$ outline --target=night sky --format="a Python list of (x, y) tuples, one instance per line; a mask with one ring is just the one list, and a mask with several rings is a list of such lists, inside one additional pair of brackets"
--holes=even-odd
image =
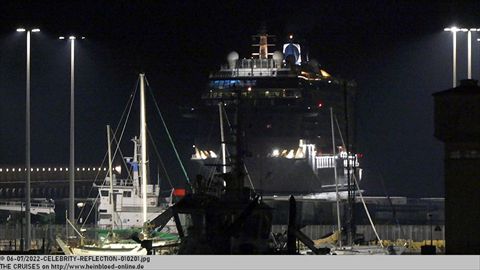
[[(424, 196), (443, 196), (443, 145), (433, 137), (433, 93), (451, 87), (452, 43), (450, 34), (442, 29), (454, 24), (464, 27), (480, 27), (480, 17), (474, 17), (480, 9), (480, 1), (293, 1), (260, 1), (256, 2), (238, 1), (109, 1), (58, 3), (43, 1), (1, 1), (0, 8), (0, 161), (1, 166), (25, 164), (25, 34), (14, 32), (20, 26), (38, 26), (42, 32), (32, 34), (31, 92), (32, 96), (32, 164), (68, 164), (70, 52), (68, 42), (56, 39), (60, 35), (74, 34), (88, 37), (76, 43), (76, 164), (100, 164), (106, 149), (105, 124), (116, 125), (141, 71), (145, 72), (156, 98), (178, 144), (191, 145), (182, 141), (189, 128), (179, 124), (180, 106), (194, 106), (198, 104), (209, 74), (225, 63), (227, 53), (235, 49), (241, 57), (251, 55), (251, 37), (263, 25), (281, 41), (291, 33), (308, 48), (310, 57), (316, 59), (331, 75), (356, 80), (358, 87), (357, 151), (364, 154), (365, 175), (363, 185), (369, 194), (384, 195), (381, 178), (389, 195)], [(466, 78), (466, 34), (458, 33), (458, 79)], [(473, 34), (473, 78), (480, 76), (480, 44)], [(166, 150), (164, 158), (177, 183), (182, 182), (172, 151)], [(159, 139), (160, 149), (168, 149), (165, 139)], [(154, 128), (156, 135), (165, 138), (160, 128)], [(182, 153), (183, 160), (190, 158), (190, 153)], [(135, 126), (128, 132), (127, 138), (134, 134)]]

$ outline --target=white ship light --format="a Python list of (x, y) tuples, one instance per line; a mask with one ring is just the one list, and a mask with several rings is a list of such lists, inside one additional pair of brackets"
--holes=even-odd
[(217, 158), (217, 157), (216, 153), (210, 150), (210, 157), (213, 158)]
[(40, 32), (40, 29), (36, 28), (31, 30), (33, 32)]
[(253, 89), (250, 87), (247, 88), (248, 92), (249, 92)]
[(83, 208), (85, 205), (85, 203), (83, 202), (78, 202), (77, 205), (78, 208)]
[(119, 174), (121, 174), (121, 169), (122, 169), (120, 165), (117, 166), (113, 169)]
[(290, 150), (286, 156), (287, 159), (291, 159), (294, 158), (294, 150), (292, 150), (294, 149)]
[(24, 28), (19, 28), (15, 30), (18, 32), (24, 32), (27, 30)]
[(324, 77), (331, 77), (331, 75), (327, 72), (324, 70), (320, 70), (321, 75)]
[(278, 157), (280, 153), (279, 149), (274, 149), (272, 152), (272, 156), (274, 157)]
[(305, 155), (301, 146), (297, 149), (297, 150), (295, 154), (295, 158), (298, 159), (300, 159), (305, 157)]

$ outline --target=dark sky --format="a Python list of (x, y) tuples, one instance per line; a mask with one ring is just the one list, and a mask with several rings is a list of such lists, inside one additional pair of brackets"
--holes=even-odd
[[(363, 184), (370, 194), (382, 194), (381, 177), (389, 194), (415, 196), (443, 196), (443, 145), (433, 137), (433, 106), (431, 94), (451, 87), (451, 34), (443, 32), (443, 28), (455, 24), (465, 27), (480, 27), (479, 17), (480, 1), (254, 1), (91, 1), (55, 1), (1, 1), (0, 10), (0, 164), (24, 164), (25, 74), (25, 35), (14, 31), (19, 26), (38, 26), (42, 31), (32, 37), (32, 164), (68, 164), (69, 100), (69, 44), (56, 38), (60, 35), (77, 34), (88, 38), (76, 43), (76, 159), (78, 164), (99, 164), (106, 150), (105, 124), (116, 124), (141, 70), (145, 72), (175, 137), (180, 141), (186, 128), (173, 124), (179, 116), (178, 106), (197, 104), (209, 73), (225, 62), (226, 53), (235, 49), (244, 57), (250, 53), (251, 36), (264, 24), (268, 31), (281, 39), (291, 32), (308, 47), (311, 56), (333, 75), (356, 80), (358, 84), (357, 150), (364, 154), (365, 179)], [(466, 78), (466, 34), (458, 34), (458, 79)], [(474, 78), (480, 74), (480, 44), (476, 41), (473, 47)]]

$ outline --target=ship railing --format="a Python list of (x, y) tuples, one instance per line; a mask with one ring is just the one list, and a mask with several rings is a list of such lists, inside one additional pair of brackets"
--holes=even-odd
[(330, 156), (317, 156), (316, 159), (316, 167), (317, 169), (330, 168), (334, 168), (335, 164), (335, 158), (337, 157), (333, 156), (329, 155)]
[[(316, 168), (318, 169), (329, 168), (333, 168), (335, 163), (336, 156), (328, 155), (324, 155), (320, 156), (316, 156), (315, 159)], [(353, 155), (351, 155), (347, 157), (340, 157), (343, 161), (343, 167), (346, 168), (349, 166), (359, 167), (360, 165), (359, 161), (357, 157)]]

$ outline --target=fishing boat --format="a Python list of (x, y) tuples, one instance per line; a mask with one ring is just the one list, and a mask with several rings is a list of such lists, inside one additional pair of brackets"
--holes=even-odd
[[(147, 151), (145, 101), (145, 75), (140, 73), (140, 139), (134, 138), (134, 153), (132, 158), (125, 158), (130, 165), (133, 176), (131, 180), (118, 180), (113, 172), (111, 128), (107, 125), (108, 151), (108, 174), (103, 184), (97, 185), (98, 191), (98, 228), (107, 228), (100, 232), (99, 241), (90, 241), (85, 238), (83, 226), (79, 229), (67, 219), (67, 225), (73, 229), (76, 235), (76, 241), (65, 242), (57, 237), (57, 242), (66, 255), (147, 255), (147, 251), (140, 242), (133, 240), (137, 238), (143, 239), (152, 238), (153, 246), (158, 247), (171, 245), (179, 241), (177, 236), (166, 233), (151, 233), (148, 222), (161, 214), (168, 206), (159, 203), (160, 189), (159, 185), (148, 184), (147, 177)], [(119, 232), (125, 232), (130, 235), (125, 239), (118, 238)], [(132, 240), (131, 234), (135, 235)]]

